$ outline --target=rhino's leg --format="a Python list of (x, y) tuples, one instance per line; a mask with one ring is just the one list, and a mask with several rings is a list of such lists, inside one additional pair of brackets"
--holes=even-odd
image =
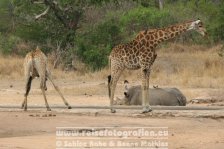
[(142, 103), (143, 109), (142, 113), (147, 113), (152, 111), (152, 110), (149, 104), (149, 83), (150, 69), (143, 69), (141, 70), (142, 74), (142, 87), (141, 85), (142, 93)]

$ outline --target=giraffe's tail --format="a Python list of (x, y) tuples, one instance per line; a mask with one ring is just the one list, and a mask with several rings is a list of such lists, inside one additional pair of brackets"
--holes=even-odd
[[(112, 79), (111, 75), (112, 74), (108, 75), (108, 87), (109, 99), (111, 96), (111, 79)], [(109, 69), (111, 72), (111, 60), (109, 56)]]
[(109, 75), (108, 78), (108, 87), (109, 99), (111, 96), (111, 87), (110, 86), (112, 77), (111, 79), (111, 75)]

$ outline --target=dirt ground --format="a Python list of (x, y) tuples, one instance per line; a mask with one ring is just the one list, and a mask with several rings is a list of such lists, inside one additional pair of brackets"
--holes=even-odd
[[(168, 142), (168, 148), (189, 149), (203, 148), (208, 149), (222, 149), (224, 145), (224, 110), (187, 110), (183, 111), (173, 110), (155, 110), (151, 113), (145, 114), (140, 114), (141, 110), (117, 110), (117, 113), (113, 114), (112, 115), (108, 109), (70, 109), (54, 108), (54, 106), (63, 105), (62, 101), (51, 85), (48, 84), (47, 98), (50, 106), (52, 106), (52, 112), (46, 112), (43, 98), (39, 89), (39, 84), (38, 79), (34, 81), (28, 100), (28, 111), (26, 112), (22, 111), (19, 107), (23, 101), (24, 87), (23, 81), (17, 81), (1, 80), (0, 87), (0, 149), (48, 149), (57, 148), (56, 144), (58, 140), (56, 136), (56, 127), (94, 127), (120, 129), (124, 127), (164, 127), (168, 129), (168, 136), (166, 141)], [(110, 104), (107, 96), (107, 89), (106, 82), (100, 81), (89, 82), (66, 80), (56, 80), (56, 84), (58, 84), (66, 98), (71, 105), (89, 105), (106, 106)], [(193, 98), (202, 98), (210, 96), (215, 97), (216, 93), (220, 96), (218, 102), (222, 102), (222, 93), (223, 89), (212, 89), (199, 89), (181, 88), (181, 89), (190, 101)], [(123, 91), (123, 84), (120, 82), (117, 89), (116, 96), (122, 97)], [(29, 108), (31, 106), (41, 106), (44, 108)], [(201, 103), (200, 106), (207, 106), (210, 104), (205, 103)]]

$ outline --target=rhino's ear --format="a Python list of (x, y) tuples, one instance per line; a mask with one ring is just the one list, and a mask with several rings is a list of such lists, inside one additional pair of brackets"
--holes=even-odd
[(125, 97), (127, 97), (128, 99), (129, 96), (127, 92), (124, 92)]
[(129, 83), (126, 79), (124, 82), (125, 88), (124, 87), (125, 91), (126, 92), (127, 92), (129, 87), (128, 88)]
[(124, 80), (124, 84), (129, 83), (128, 80)]

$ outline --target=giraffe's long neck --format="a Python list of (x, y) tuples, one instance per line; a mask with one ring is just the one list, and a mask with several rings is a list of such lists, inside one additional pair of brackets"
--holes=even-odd
[(158, 29), (154, 34), (156, 40), (157, 38), (157, 43), (159, 43), (173, 38), (185, 32), (192, 30), (194, 28), (191, 28), (191, 26), (193, 22), (192, 20), (192, 22), (188, 22), (180, 24), (167, 27), (168, 28)]
[(173, 38), (181, 34), (190, 30), (191, 30), (190, 25), (191, 27), (192, 22), (188, 22), (186, 23), (172, 26), (162, 29), (163, 33), (163, 35), (162, 39), (164, 40), (168, 40)]

